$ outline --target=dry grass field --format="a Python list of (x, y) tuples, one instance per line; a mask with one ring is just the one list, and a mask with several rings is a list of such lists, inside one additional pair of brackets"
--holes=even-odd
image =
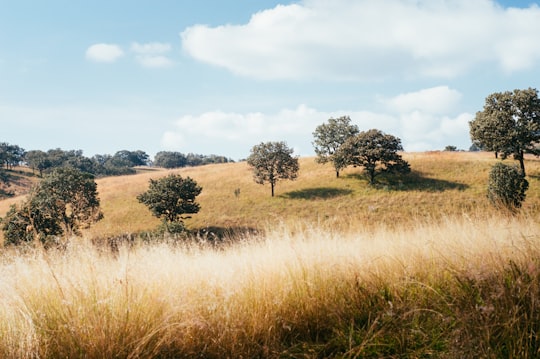
[[(174, 171), (193, 178), (202, 186), (201, 211), (186, 222), (190, 229), (252, 228), (261, 230), (216, 247), (203, 242), (181, 242), (162, 240), (121, 246), (116, 254), (90, 244), (90, 238), (149, 230), (159, 223), (134, 197), (146, 189), (149, 178), (166, 175), (168, 171), (152, 171), (133, 176), (99, 179), (98, 186), (105, 218), (81, 238), (71, 240), (66, 249), (45, 251), (39, 248), (5, 248), (0, 254), (0, 358), (472, 358), (536, 358), (540, 356), (540, 259), (539, 184), (540, 162), (530, 158), (526, 163), (530, 188), (523, 209), (516, 217), (493, 210), (485, 198), (488, 173), (495, 160), (490, 153), (405, 153), (413, 171), (410, 177), (372, 187), (351, 167), (337, 180), (330, 166), (315, 165), (313, 158), (301, 159), (301, 172), (297, 181), (278, 183), (275, 198), (271, 198), (269, 188), (255, 184), (245, 163), (216, 165)], [(0, 203), (0, 217), (7, 209), (7, 200)]]
[[(340, 178), (336, 178), (331, 166), (316, 164), (313, 158), (300, 158), (300, 177), (295, 181), (277, 182), (276, 197), (270, 197), (270, 187), (256, 184), (246, 163), (232, 163), (182, 169), (173, 172), (194, 178), (204, 189), (198, 199), (202, 209), (185, 222), (190, 229), (209, 228), (263, 229), (283, 224), (301, 222), (330, 230), (351, 231), (368, 228), (414, 226), (417, 221), (439, 220), (449, 216), (475, 216), (491, 215), (493, 211), (486, 198), (487, 181), (490, 168), (496, 161), (492, 153), (442, 152), (406, 153), (403, 157), (411, 163), (412, 174), (391, 184), (383, 183), (389, 179), (380, 179), (381, 184), (371, 187), (358, 168), (349, 168), (343, 172)], [(122, 233), (150, 229), (158, 224), (147, 209), (136, 201), (135, 196), (147, 189), (149, 178), (167, 175), (168, 171), (154, 173), (150, 172), (134, 176), (104, 178), (97, 181), (105, 218), (91, 230), (91, 235)], [(540, 205), (540, 160), (530, 159), (526, 163), (530, 184), (523, 210), (526, 213), (537, 213)], [(235, 189), (240, 189), (240, 196), (235, 196)]]

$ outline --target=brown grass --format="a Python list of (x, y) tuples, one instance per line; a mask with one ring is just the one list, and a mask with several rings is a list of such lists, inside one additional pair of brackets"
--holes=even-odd
[[(540, 161), (528, 159), (526, 164), (531, 184), (523, 210), (516, 216), (507, 216), (492, 209), (485, 199), (487, 175), (495, 160), (490, 153), (405, 153), (414, 173), (408, 178), (372, 187), (351, 167), (337, 180), (330, 166), (316, 165), (311, 157), (302, 159), (299, 180), (277, 184), (277, 197), (271, 199), (269, 187), (255, 184), (245, 163), (216, 165), (173, 171), (194, 178), (204, 189), (199, 199), (203, 209), (186, 223), (191, 227), (251, 227), (265, 230), (217, 248), (198, 243), (135, 242), (132, 247), (123, 246), (113, 255), (89, 244), (91, 238), (152, 229), (158, 222), (134, 197), (146, 189), (149, 179), (168, 174), (168, 170), (98, 180), (105, 219), (62, 251), (28, 248), (4, 249), (0, 258), (0, 357), (7, 358), (183, 358), (197, 357), (212, 358), (305, 358), (328, 357), (361, 358), (433, 357), (536, 358), (540, 352), (540, 230), (538, 217)], [(233, 191), (239, 187), (240, 195), (237, 199)], [(4, 200), (0, 211), (8, 210)]]
[[(185, 222), (192, 229), (208, 228), (215, 229), (261, 229), (285, 223), (302, 222), (333, 230), (350, 231), (367, 228), (414, 226), (418, 220), (440, 220), (446, 217), (465, 214), (470, 216), (491, 215), (495, 212), (486, 199), (487, 180), (490, 168), (497, 161), (491, 153), (447, 152), (427, 152), (423, 153), (405, 153), (404, 158), (411, 164), (412, 174), (404, 179), (380, 179), (377, 187), (370, 186), (358, 168), (347, 168), (337, 180), (330, 165), (315, 164), (314, 158), (300, 158), (300, 177), (295, 181), (285, 181), (277, 183), (275, 199), (270, 197), (270, 187), (256, 184), (252, 179), (251, 171), (245, 162), (213, 165), (171, 171), (155, 170), (129, 176), (103, 178), (98, 180), (98, 189), (105, 218), (91, 229), (86, 235), (94, 237), (103, 237), (150, 230), (156, 227), (159, 223), (144, 206), (136, 201), (136, 196), (147, 189), (149, 179), (164, 176), (171, 172), (194, 178), (204, 189), (198, 199), (202, 209)], [(540, 161), (530, 157), (526, 162), (530, 185), (524, 205), (523, 212), (536, 216), (540, 207)], [(20, 198), (0, 201), (0, 216), (7, 212), (10, 204), (19, 202)], [(240, 189), (240, 196), (235, 196), (235, 189)]]
[(269, 229), (264, 237), (249, 237), (246, 241), (217, 251), (196, 245), (174, 246), (163, 243), (121, 249), (118, 256), (105, 255), (83, 242), (72, 242), (65, 252), (28, 250), (24, 253), (5, 253), (0, 264), (0, 356), (6, 358), (112, 357), (123, 358), (164, 358), (347, 357), (509, 357), (534, 358), (539, 348), (536, 337), (540, 318), (539, 285), (540, 228), (535, 220), (498, 217), (477, 221), (464, 217), (439, 223), (417, 222), (416, 227), (401, 231), (381, 230), (344, 235), (301, 224)]
[[(300, 158), (300, 172), (298, 180), (278, 182), (275, 197), (271, 199), (269, 187), (256, 184), (246, 163), (223, 164), (183, 169), (174, 172), (194, 178), (204, 189), (198, 199), (202, 209), (185, 222), (191, 228), (260, 228), (272, 227), (281, 223), (295, 223), (299, 221), (334, 230), (353, 231), (364, 228), (407, 226), (414, 225), (416, 221), (428, 219), (439, 220), (445, 217), (466, 214), (474, 217), (484, 212), (488, 216), (494, 213), (486, 198), (487, 180), (490, 168), (495, 162), (494, 155), (487, 153), (432, 152), (428, 153), (407, 153), (403, 156), (411, 165), (413, 172), (409, 177), (391, 184), (382, 183), (372, 188), (361, 174), (361, 169), (348, 168), (337, 179), (330, 165), (319, 165), (311, 158)], [(94, 227), (93, 232), (116, 233), (150, 229), (157, 224), (148, 211), (134, 199), (137, 194), (147, 189), (149, 178), (166, 175), (166, 172), (99, 180), (98, 184), (106, 219)], [(540, 171), (540, 161), (529, 159), (526, 164), (529, 174), (530, 187), (523, 211), (529, 213), (537, 213), (540, 202), (540, 187), (537, 182)], [(239, 198), (235, 197), (235, 188), (240, 190)]]

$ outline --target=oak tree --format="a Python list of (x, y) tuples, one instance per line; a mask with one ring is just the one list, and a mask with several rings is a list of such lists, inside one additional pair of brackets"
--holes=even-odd
[(185, 215), (198, 213), (200, 206), (195, 200), (197, 196), (201, 193), (202, 189), (192, 178), (188, 177), (184, 178), (181, 175), (172, 174), (158, 179), (150, 179), (149, 187), (147, 191), (137, 196), (138, 201), (146, 205), (150, 210), (154, 216), (163, 220), (166, 227), (170, 232), (170, 228), (182, 228), (183, 220), (187, 218)]
[(538, 145), (540, 138), (540, 102), (537, 89), (530, 88), (523, 90), (516, 89), (512, 92), (508, 91), (489, 95), (486, 99), (483, 111), (477, 112), (475, 119), (470, 122), (470, 135), (473, 142), (479, 145), (482, 149), (499, 153), (504, 160), (511, 154), (519, 163), (521, 171), (525, 175), (524, 155), (528, 153), (538, 156), (540, 152)]
[(267, 142), (256, 145), (251, 149), (251, 153), (247, 160), (248, 165), (252, 167), (254, 179), (255, 183), (262, 184), (269, 183), (271, 187), (271, 194), (274, 198), (274, 190), (276, 183), (280, 180), (292, 180), (297, 179), (299, 168), (298, 158), (292, 155), (294, 149), (290, 149), (284, 141), (279, 142)]
[(336, 177), (339, 177), (340, 171), (347, 166), (343, 158), (338, 151), (339, 147), (344, 144), (347, 139), (359, 133), (359, 130), (357, 126), (352, 124), (349, 116), (343, 116), (335, 119), (331, 117), (326, 124), (324, 123), (318, 126), (313, 133), (314, 138), (313, 145), (317, 156), (316, 161), (322, 164), (329, 162), (332, 162), (336, 173)]
[(360, 133), (348, 139), (338, 150), (338, 155), (345, 157), (345, 164), (350, 165), (364, 167), (369, 179), (370, 184), (374, 184), (376, 176), (386, 172), (403, 173), (410, 173), (410, 166), (401, 156), (397, 151), (403, 151), (400, 139), (392, 135), (383, 133), (382, 131), (376, 129), (360, 132)]

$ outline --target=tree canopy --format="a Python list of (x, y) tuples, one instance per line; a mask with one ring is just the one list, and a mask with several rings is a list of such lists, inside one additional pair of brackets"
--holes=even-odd
[(247, 160), (248, 165), (252, 166), (255, 183), (264, 185), (267, 181), (271, 186), (271, 195), (274, 196), (274, 190), (276, 183), (280, 180), (293, 180), (297, 178), (299, 167), (298, 158), (292, 155), (294, 149), (290, 149), (284, 141), (279, 142), (267, 142), (256, 145), (251, 149), (251, 153)]
[(29, 241), (33, 239), (44, 241), (49, 237), (63, 235), (67, 238), (79, 234), (81, 228), (85, 228), (98, 221), (103, 217), (100, 207), (100, 203), (97, 193), (97, 185), (92, 176), (75, 168), (63, 167), (54, 170), (43, 178), (31, 191), (26, 201), (22, 203), (20, 207), (12, 206), (3, 222), (3, 229), (5, 233), (6, 241), (14, 243), (23, 240)]
[(336, 119), (330, 118), (327, 123), (322, 124), (318, 126), (313, 133), (314, 139), (313, 143), (316, 155), (317, 155), (316, 161), (319, 163), (323, 163), (332, 162), (336, 173), (336, 177), (339, 177), (340, 171), (347, 166), (344, 159), (337, 150), (346, 142), (346, 140), (355, 135), (360, 131), (356, 125), (351, 124), (351, 119), (347, 116), (343, 116)]
[(504, 160), (511, 154), (519, 163), (522, 172), (525, 176), (524, 154), (540, 155), (538, 144), (540, 140), (540, 102), (537, 89), (529, 88), (524, 90), (517, 89), (512, 92), (510, 91), (492, 94), (487, 97), (482, 111), (477, 112), (475, 119), (469, 123), (471, 140), (484, 150), (499, 152)]
[(375, 181), (375, 177), (384, 172), (409, 173), (410, 169), (409, 164), (404, 160), (398, 152), (403, 150), (400, 139), (392, 135), (383, 133), (382, 131), (376, 129), (360, 132), (360, 133), (348, 139), (338, 150), (338, 155), (344, 157), (346, 165), (360, 166), (364, 168), (368, 175), (369, 180), (372, 185)]
[(153, 215), (164, 220), (166, 224), (177, 223), (183, 223), (184, 215), (198, 213), (200, 206), (195, 200), (197, 196), (201, 193), (202, 189), (192, 178), (188, 177), (184, 178), (181, 175), (171, 174), (167, 176), (157, 179), (150, 179), (149, 189), (145, 192), (137, 196), (138, 201), (144, 204), (149, 208)]

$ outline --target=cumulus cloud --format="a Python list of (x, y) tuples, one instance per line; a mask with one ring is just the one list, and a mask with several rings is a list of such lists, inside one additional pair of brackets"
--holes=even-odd
[(440, 86), (431, 88), (424, 89), (414, 92), (407, 93), (399, 95), (386, 101), (390, 108), (402, 113), (407, 113), (412, 111), (421, 110), (434, 114), (447, 113), (453, 110), (459, 102), (461, 98), (461, 94), (459, 91), (451, 89), (446, 86)]
[(99, 62), (112, 63), (114, 62), (124, 55), (124, 53), (120, 46), (114, 44), (98, 43), (90, 46), (86, 51), (86, 58), (92, 61)]
[(225, 148), (239, 157), (246, 156), (253, 145), (265, 141), (285, 141), (297, 150), (298, 155), (313, 155), (313, 132), (316, 127), (329, 119), (347, 115), (362, 130), (376, 128), (399, 137), (406, 151), (440, 150), (450, 144), (466, 150), (469, 146), (468, 122), (474, 117), (469, 113), (453, 113), (452, 105), (456, 105), (462, 95), (457, 91), (446, 87), (436, 87), (398, 95), (394, 97), (380, 100), (384, 107), (380, 112), (366, 111), (342, 111), (326, 112), (304, 105), (300, 105), (292, 109), (283, 109), (274, 113), (242, 113), (215, 111), (194, 115), (182, 116), (175, 121), (173, 127), (162, 135), (162, 147), (168, 150), (191, 151), (199, 145), (201, 149), (210, 147)]
[(171, 51), (171, 45), (167, 43), (161, 43), (157, 42), (141, 44), (134, 42), (131, 46), (131, 51), (135, 53), (136, 61), (141, 65), (145, 67), (154, 68), (164, 68), (172, 66), (173, 62), (166, 54)]
[(217, 26), (195, 25), (184, 30), (181, 35), (184, 50), (197, 60), (225, 68), (240, 75), (265, 79), (295, 78), (306, 79), (320, 78), (341, 80), (382, 79), (392, 77), (454, 77), (478, 66), (495, 65), (508, 72), (530, 68), (540, 61), (540, 45), (535, 34), (540, 33), (540, 7), (533, 5), (526, 9), (504, 8), (491, 0), (424, 0), (412, 1), (390, 0), (304, 0), (299, 3), (283, 5), (254, 14), (247, 24)]
[(469, 127), (468, 123), (474, 116), (467, 113), (461, 113), (451, 116), (455, 111), (462, 96), (459, 91), (443, 86), (439, 86), (398, 95), (392, 98), (381, 100), (386, 104), (389, 111), (399, 119), (401, 137), (405, 149), (409, 151), (420, 151), (440, 149), (448, 145), (453, 145), (465, 147), (469, 140)]

